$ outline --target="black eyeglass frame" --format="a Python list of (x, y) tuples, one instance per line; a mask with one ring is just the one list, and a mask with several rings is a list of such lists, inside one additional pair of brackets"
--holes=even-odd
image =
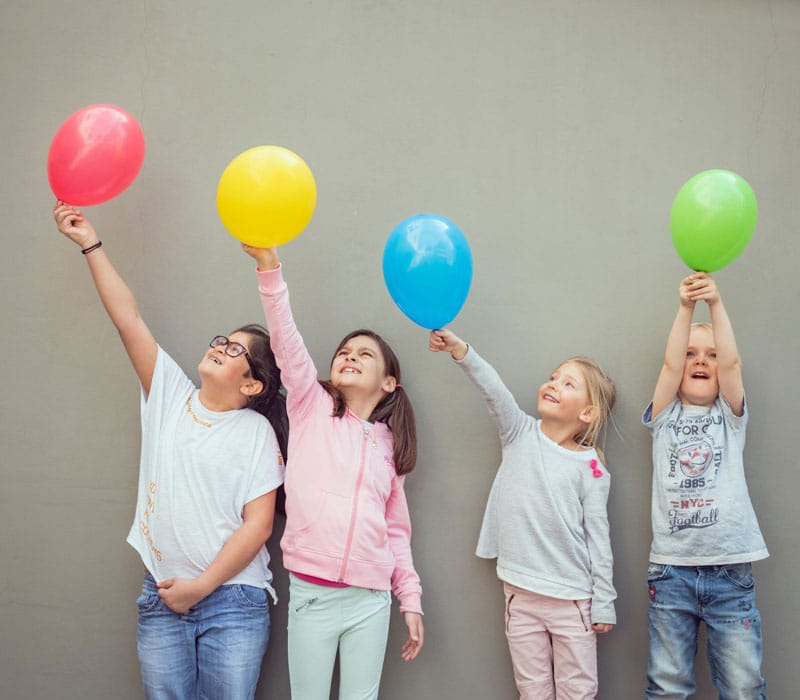
[(255, 368), (251, 357), (244, 345), (236, 341), (232, 341), (226, 336), (222, 335), (218, 335), (213, 337), (209, 344), (209, 348), (223, 347), (226, 355), (233, 358), (244, 355), (254, 378), (258, 379), (258, 374)]

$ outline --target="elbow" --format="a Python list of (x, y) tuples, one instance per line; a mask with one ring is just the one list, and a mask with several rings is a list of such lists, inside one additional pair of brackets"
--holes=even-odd
[(269, 539), (273, 531), (273, 525), (272, 521), (266, 522), (249, 521), (243, 526), (249, 533), (248, 537), (253, 544), (257, 544), (259, 547), (265, 545)]
[(718, 363), (718, 372), (735, 373), (741, 373), (741, 358), (737, 355), (732, 358)]
[(265, 525), (260, 528), (260, 537), (263, 541), (265, 545), (270, 538), (273, 531), (273, 525), (271, 521), (270, 523)]

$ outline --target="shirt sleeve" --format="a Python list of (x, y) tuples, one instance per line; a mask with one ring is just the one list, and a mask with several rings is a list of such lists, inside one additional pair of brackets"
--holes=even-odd
[(285, 467), (274, 431), (268, 420), (259, 414), (258, 416), (264, 424), (259, 426), (258, 447), (248, 490), (245, 499), (246, 504), (276, 489), (284, 482), (285, 474)]
[(396, 476), (392, 481), (392, 491), (386, 506), (386, 518), (389, 543), (395, 562), (391, 583), (393, 591), (400, 602), (401, 611), (422, 614), (421, 601), (422, 590), (419, 576), (414, 567), (411, 550), (411, 523), (404, 488), (404, 477)]
[(461, 361), (456, 361), (466, 374), (478, 388), (487, 404), (490, 414), (494, 419), (498, 427), (501, 443), (506, 445), (513, 441), (530, 424), (531, 418), (519, 406), (511, 393), (502, 381), (495, 369), (476, 352), (473, 347), (469, 346), (467, 353)]
[(607, 502), (610, 489), (610, 476), (605, 468), (602, 468), (603, 474), (600, 478), (591, 477), (584, 500), (584, 527), (590, 560), (592, 581), (592, 623), (601, 623), (616, 624), (616, 619), (614, 601), (617, 596), (613, 583), (613, 556), (610, 541), (609, 524), (607, 514)]
[(259, 289), (267, 325), (270, 335), (270, 344), (281, 372), (281, 379), (287, 391), (287, 411), (302, 410), (317, 393), (326, 391), (318, 384), (317, 370), (293, 319), (289, 298), (288, 288), (282, 276), (281, 267), (272, 270), (258, 271)]
[(150, 390), (146, 395), (142, 388), (141, 392), (140, 408), (143, 431), (146, 424), (160, 423), (163, 416), (164, 408), (178, 401), (185, 402), (196, 388), (180, 367), (168, 353), (158, 346), (156, 361), (151, 382)]
[[(725, 398), (720, 395), (718, 399), (727, 424), (735, 432), (744, 434), (748, 421), (749, 416), (746, 398), (743, 398), (743, 411), (741, 416), (737, 416)], [(744, 445), (744, 439), (742, 439), (742, 445)]]

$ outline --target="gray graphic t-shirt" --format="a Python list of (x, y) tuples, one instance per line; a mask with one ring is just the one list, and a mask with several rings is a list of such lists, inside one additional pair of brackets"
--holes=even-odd
[(718, 398), (711, 408), (683, 404), (677, 399), (653, 419), (651, 403), (641, 419), (653, 436), (652, 541), (650, 559), (653, 563), (693, 566), (742, 563), (766, 558), (768, 554), (750, 499), (744, 473), (743, 454), (748, 413), (746, 407), (741, 417), (735, 416), (727, 402)]

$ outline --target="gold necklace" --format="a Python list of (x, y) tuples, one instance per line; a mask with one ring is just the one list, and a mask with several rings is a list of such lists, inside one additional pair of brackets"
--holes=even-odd
[(185, 403), (187, 412), (192, 418), (194, 422), (207, 428), (211, 428), (213, 423), (200, 419), (194, 412), (190, 404), (192, 395), (190, 394)]

